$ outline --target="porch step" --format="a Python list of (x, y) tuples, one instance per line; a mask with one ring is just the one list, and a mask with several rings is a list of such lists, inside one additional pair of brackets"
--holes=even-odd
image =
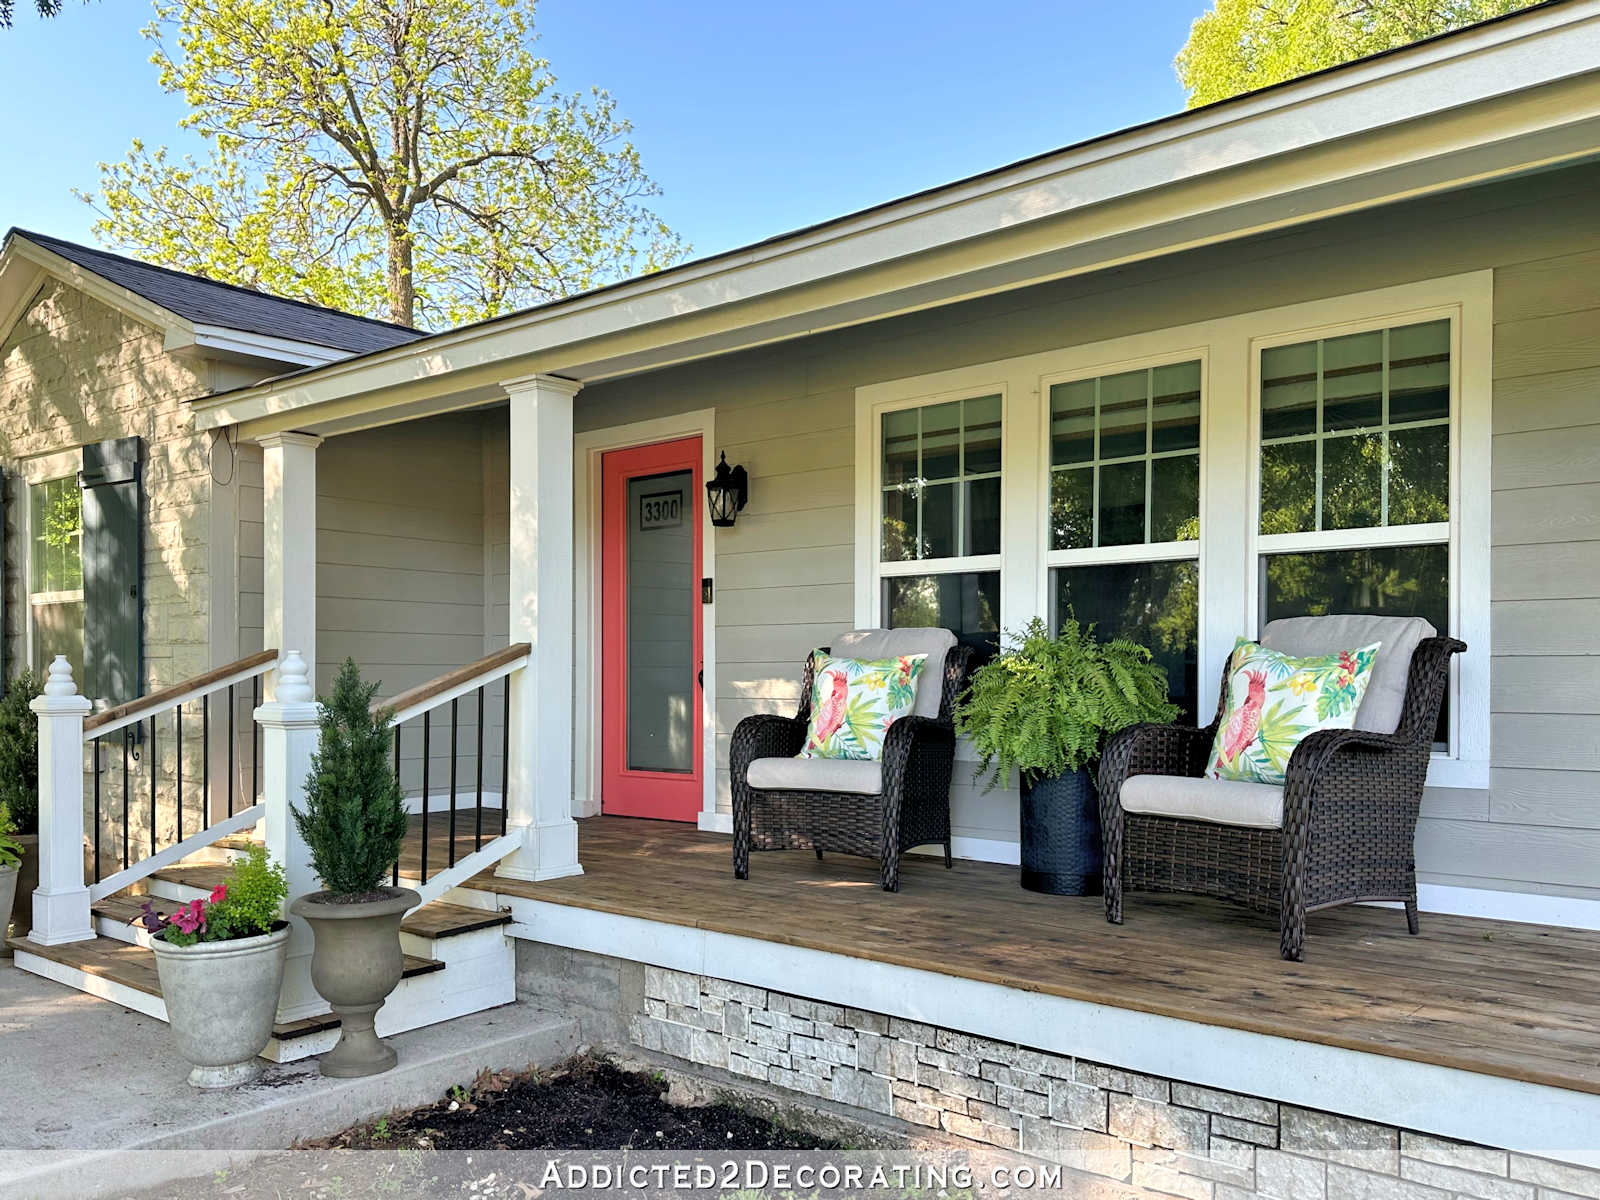
[[(41, 946), (25, 938), (8, 938), (18, 968), (61, 982), (164, 1021), (167, 1017), (153, 952), (145, 946), (106, 936), (99, 936), (94, 939), (55, 946)], [(330, 1015), (274, 1027), (274, 1038), (287, 1040), (338, 1027), (339, 1021)], [(406, 954), (402, 979), (410, 979), (444, 970), (446, 963)]]
[[(407, 915), (401, 926), (402, 934), (431, 941), (455, 937), (507, 924), (513, 919), (508, 910), (477, 908), (440, 900), (419, 907)], [(151, 898), (158, 902), (171, 902), (172, 906), (194, 899), (205, 899), (217, 885), (225, 883), (232, 869), (226, 864), (179, 865), (156, 871), (150, 878)], [(119, 916), (131, 904), (132, 917), (121, 918), (126, 922), (137, 919), (144, 898), (121, 893), (94, 907), (95, 915), (101, 915), (102, 905), (120, 902), (119, 909), (106, 915)]]

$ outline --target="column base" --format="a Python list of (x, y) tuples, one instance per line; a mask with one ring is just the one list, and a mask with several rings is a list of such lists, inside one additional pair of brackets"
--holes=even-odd
[(494, 872), (497, 877), (529, 882), (539, 882), (582, 874), (583, 870), (577, 856), (577, 826), (575, 820), (568, 818), (550, 825), (524, 826), (526, 841), (524, 847), (502, 860)]
[(90, 893), (87, 886), (58, 892), (46, 892), (42, 889), (36, 890), (33, 896), (33, 920), (28, 939), (38, 945), (51, 946), (96, 939), (97, 935), (93, 925)]

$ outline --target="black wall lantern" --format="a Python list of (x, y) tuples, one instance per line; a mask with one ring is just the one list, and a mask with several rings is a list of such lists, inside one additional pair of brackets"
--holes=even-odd
[(709, 512), (714, 527), (730, 527), (734, 525), (737, 513), (746, 506), (748, 498), (748, 474), (742, 465), (729, 468), (724, 451), (716, 468), (715, 477), (706, 484)]

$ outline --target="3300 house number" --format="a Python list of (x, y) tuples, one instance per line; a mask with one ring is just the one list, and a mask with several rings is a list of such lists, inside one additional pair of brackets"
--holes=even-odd
[(681, 492), (643, 494), (639, 501), (639, 528), (643, 531), (680, 526), (682, 522), (682, 508), (683, 498)]

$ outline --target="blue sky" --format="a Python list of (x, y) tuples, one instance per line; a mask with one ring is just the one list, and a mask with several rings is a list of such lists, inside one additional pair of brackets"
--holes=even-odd
[[(539, 9), (540, 48), (567, 89), (598, 85), (610, 89), (631, 121), (646, 169), (663, 189), (655, 208), (701, 254), (727, 249), (1181, 109), (1184, 99), (1170, 63), (1207, 0), (985, 4), (944, 0), (810, 0), (802, 4), (716, 0), (544, 0)], [(0, 77), (10, 98), (31, 97), (31, 111), (13, 108), (0, 143), (0, 231), (14, 224), (88, 242), (92, 213), (69, 194), (72, 187), (94, 189), (98, 161), (121, 158), (133, 137), (181, 150), (191, 146), (176, 127), (184, 106), (160, 92), (139, 30), (150, 10), (137, 0), (104, 0), (43, 23), (19, 0), (18, 25), (0, 33)]]

